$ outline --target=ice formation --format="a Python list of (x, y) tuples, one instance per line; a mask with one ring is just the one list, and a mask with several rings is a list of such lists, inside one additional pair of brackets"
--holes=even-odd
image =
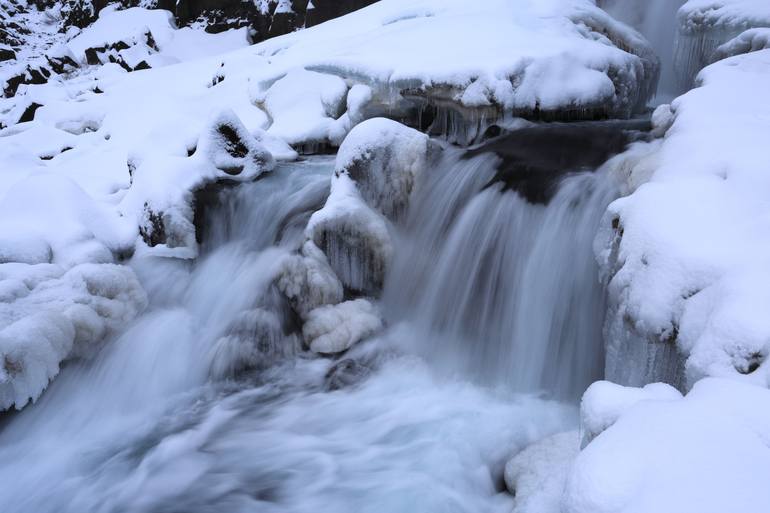
[(306, 345), (315, 353), (326, 354), (336, 354), (346, 351), (355, 344), (374, 334), (382, 328), (382, 320), (376, 308), (368, 299), (356, 299), (333, 305), (326, 305), (315, 309), (308, 314), (302, 330)]
[(708, 64), (718, 59), (720, 46), (739, 36), (748, 29), (759, 27), (770, 27), (770, 4), (763, 0), (688, 0), (678, 12), (679, 29), (675, 47), (675, 68), (682, 86), (687, 89), (692, 85), (699, 71)]
[(29, 401), (35, 401), (53, 378), (58, 374), (61, 362), (67, 358), (92, 355), (107, 335), (114, 332), (136, 316), (146, 306), (146, 297), (133, 272), (127, 267), (108, 264), (80, 264), (69, 269), (53, 264), (0, 263), (0, 402), (0, 410), (14, 406), (19, 410)]

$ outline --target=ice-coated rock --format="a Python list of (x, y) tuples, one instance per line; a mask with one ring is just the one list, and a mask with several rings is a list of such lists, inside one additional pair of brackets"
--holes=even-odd
[(711, 59), (713, 62), (737, 55), (766, 49), (770, 49), (770, 28), (765, 27), (763, 28), (756, 28), (747, 30), (719, 47), (713, 53)]
[(323, 252), (311, 241), (305, 241), (300, 254), (288, 256), (283, 264), (282, 271), (276, 282), (278, 289), (286, 296), (295, 312), (302, 318), (306, 318), (310, 312), (324, 305), (333, 305), (339, 303), (343, 300), (343, 286), (329, 265)]
[(571, 463), (579, 453), (579, 434), (575, 430), (554, 435), (538, 441), (527, 447), (506, 463), (504, 476), (507, 489), (515, 498), (513, 513), (560, 513), (562, 495)]
[(258, 308), (243, 313), (234, 320), (224, 336), (218, 339), (211, 351), (211, 376), (218, 379), (235, 377), (238, 373), (248, 369), (262, 369), (270, 367), (280, 360), (296, 353), (297, 341), (296, 336), (284, 334), (281, 320), (276, 313), (264, 309)]
[(62, 361), (72, 357), (86, 357), (94, 354), (103, 340), (137, 315), (146, 305), (146, 296), (133, 271), (127, 267), (108, 264), (83, 264), (67, 269), (55, 264), (37, 264), (8, 263), (0, 265), (0, 370), (0, 408), (5, 409), (15, 405), (19, 410), (30, 400), (36, 400), (56, 374)]
[(345, 287), (353, 291), (365, 294), (376, 294), (381, 290), (385, 275), (393, 254), (393, 247), (386, 219), (366, 204), (356, 186), (346, 172), (334, 176), (332, 180), (331, 192), (324, 207), (312, 215), (306, 230), (307, 237), (325, 253), (330, 265)]
[(322, 306), (309, 313), (302, 329), (306, 345), (315, 353), (326, 354), (335, 354), (344, 352), (354, 345), (379, 331), (383, 326), (381, 317), (377, 309), (368, 299), (357, 299), (333, 305)]
[(432, 156), (441, 150), (424, 134), (394, 121), (384, 118), (373, 118), (358, 124), (348, 135), (340, 147), (335, 164), (335, 174), (346, 174), (353, 180), (364, 201), (371, 207), (392, 221), (396, 221), (404, 217), (409, 204), (409, 200), (419, 175), (424, 171)]

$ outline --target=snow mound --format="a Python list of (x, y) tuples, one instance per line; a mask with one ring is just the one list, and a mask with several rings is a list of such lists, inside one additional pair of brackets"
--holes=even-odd
[(92, 355), (104, 339), (136, 316), (146, 305), (146, 296), (132, 270), (126, 267), (109, 264), (80, 264), (67, 270), (60, 265), (8, 263), (0, 265), (0, 362), (0, 408), (6, 409), (14, 405), (19, 410), (30, 400), (35, 401), (58, 372), (60, 363), (67, 358)]
[(561, 513), (560, 504), (570, 466), (579, 451), (579, 434), (574, 431), (554, 435), (533, 443), (507, 462), (504, 473), (507, 490), (516, 497), (512, 513)]
[(599, 381), (590, 385), (582, 397), (580, 414), (582, 435), (581, 447), (584, 447), (600, 434), (614, 424), (622, 414), (640, 401), (649, 400), (674, 400), (681, 399), (681, 393), (669, 385), (661, 383), (648, 384), (642, 388), (626, 387), (606, 381)]
[(355, 127), (345, 139), (339, 150), (335, 166), (335, 174), (346, 174), (354, 181), (364, 200), (367, 204), (389, 219), (395, 221), (403, 217), (407, 210), (410, 198), (418, 177), (425, 169), (429, 162), (429, 153), (439, 151), (437, 146), (426, 135), (399, 123), (385, 118), (375, 118), (363, 122)]
[(306, 345), (315, 353), (326, 354), (335, 354), (344, 352), (354, 345), (381, 330), (383, 325), (382, 320), (376, 307), (369, 301), (365, 299), (358, 299), (334, 305), (321, 306), (309, 313), (302, 329)]
[[(770, 121), (767, 85), (770, 81), (770, 50), (762, 50), (722, 60), (704, 69), (700, 75), (701, 86), (676, 99), (671, 106), (672, 122), (663, 139), (631, 149), (636, 156), (616, 159), (620, 175), (633, 180), (632, 194), (611, 204), (602, 222), (596, 242), (598, 261), (608, 285), (609, 309), (605, 330), (607, 345), (607, 379), (627, 385), (639, 386), (654, 381), (666, 381), (684, 390), (704, 376), (728, 377), (770, 386), (770, 367), (765, 363), (770, 351), (770, 318), (763, 313), (770, 307), (770, 247), (767, 243), (767, 220), (770, 214), (764, 193), (770, 186), (765, 150)], [(644, 176), (649, 180), (634, 190)]]
[[(764, 0), (689, 0), (679, 9), (678, 16), (679, 31), (675, 46), (675, 66), (681, 85), (687, 89), (691, 86), (697, 74), (704, 66), (717, 60), (726, 54), (719, 47), (735, 38), (748, 29), (759, 27), (770, 27), (770, 4)], [(735, 50), (742, 44), (739, 43), (731, 48)]]
[[(766, 485), (770, 469), (770, 393), (767, 389), (727, 380), (708, 378), (698, 382), (685, 398), (665, 398), (640, 401), (624, 410), (611, 427), (605, 430), (578, 455), (568, 478), (562, 506), (565, 513), (630, 513), (635, 512), (676, 513), (686, 512), (717, 513), (736, 511), (751, 513), (764, 513), (770, 501), (770, 489)], [(612, 404), (614, 391), (607, 398)]]

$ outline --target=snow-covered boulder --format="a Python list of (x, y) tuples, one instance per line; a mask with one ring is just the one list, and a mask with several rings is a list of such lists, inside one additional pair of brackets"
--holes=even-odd
[(36, 400), (51, 380), (58, 374), (60, 363), (67, 358), (92, 355), (103, 340), (137, 315), (146, 305), (146, 296), (131, 268), (109, 264), (80, 264), (69, 269), (53, 264), (37, 264), (8, 263), (0, 265), (0, 370), (0, 410), (15, 406), (19, 410), (30, 400)]
[(766, 49), (770, 49), (770, 27), (751, 29), (747, 30), (719, 47), (713, 52), (711, 60), (714, 62), (733, 56)]
[(369, 301), (365, 299), (358, 299), (334, 305), (321, 306), (309, 313), (302, 329), (306, 345), (315, 353), (326, 354), (335, 354), (344, 352), (354, 345), (379, 331), (383, 326), (381, 317), (376, 307)]
[(571, 464), (579, 452), (579, 435), (575, 430), (554, 435), (538, 441), (527, 447), (506, 463), (504, 477), (507, 489), (516, 498), (512, 513), (561, 513), (561, 500)]
[(737, 512), (764, 513), (770, 503), (770, 489), (767, 485), (767, 477), (770, 473), (770, 391), (765, 388), (723, 379), (708, 378), (698, 382), (684, 398), (667, 397), (640, 401), (622, 411), (614, 423), (580, 452), (569, 473), (561, 510), (565, 513), (630, 513), (635, 512), (676, 513), (688, 512), (709, 513)]
[(345, 287), (353, 291), (365, 294), (376, 294), (381, 290), (386, 272), (393, 256), (393, 248), (387, 220), (365, 203), (356, 185), (346, 173), (335, 174), (332, 180), (331, 192), (323, 208), (312, 215), (306, 229), (306, 236), (325, 253), (330, 265)]
[[(679, 29), (675, 47), (675, 68), (682, 86), (686, 88), (691, 86), (698, 72), (708, 64), (729, 53), (719, 47), (738, 37), (748, 29), (759, 27), (770, 27), (770, 4), (764, 0), (688, 0), (680, 9), (677, 16)], [(750, 51), (751, 45), (746, 46), (745, 41), (732, 43), (729, 47), (733, 52), (742, 46), (745, 51)]]
[(222, 183), (251, 181), (274, 168), (275, 161), (271, 154), (245, 127), (238, 117), (230, 110), (225, 110), (214, 116), (201, 135), (196, 146), (186, 151), (191, 154), (176, 155), (160, 152), (153, 148), (132, 157), (128, 164), (131, 175), (131, 186), (120, 205), (121, 211), (136, 218), (141, 238), (145, 245), (164, 253), (171, 253), (181, 257), (194, 257), (197, 253), (197, 245), (195, 223), (196, 193), (208, 186)]
[(770, 309), (770, 248), (766, 242), (770, 211), (763, 191), (770, 189), (770, 176), (767, 172), (766, 135), (770, 129), (770, 105), (767, 101), (767, 85), (770, 81), (770, 50), (762, 50), (716, 62), (699, 73), (702, 85), (675, 100), (664, 117), (668, 126), (664, 138), (632, 148), (634, 158), (619, 156), (615, 162), (621, 175), (632, 180), (631, 194), (612, 203), (602, 221), (596, 243), (599, 264), (608, 286), (609, 309), (605, 327), (607, 379), (626, 385), (640, 386), (655, 381), (665, 381), (685, 390), (703, 376), (727, 377), (770, 386), (770, 368), (765, 361), (770, 352), (770, 317), (762, 313)]
[(355, 183), (365, 202), (371, 207), (392, 221), (400, 220), (406, 213), (411, 195), (418, 177), (430, 163), (432, 157), (440, 151), (439, 147), (424, 134), (394, 121), (384, 118), (374, 118), (358, 124), (345, 139), (339, 150), (335, 165), (335, 174), (347, 174)]

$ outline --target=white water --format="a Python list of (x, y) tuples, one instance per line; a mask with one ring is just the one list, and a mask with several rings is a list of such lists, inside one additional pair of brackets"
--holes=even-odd
[[(68, 366), (36, 405), (5, 418), (0, 433), (0, 502), (3, 513), (164, 512), (463, 512), (510, 511), (513, 498), (501, 489), (503, 462), (533, 440), (576, 425), (575, 407), (545, 400), (535, 392), (573, 396), (600, 374), (602, 305), (590, 249), (599, 215), (612, 195), (600, 174), (568, 177), (548, 207), (531, 205), (496, 185), (483, 189), (495, 172), (495, 156), (480, 156), (465, 162), (451, 158), (430, 173), (397, 244), (398, 254), (382, 301), (393, 327), (381, 337), (359, 346), (347, 356), (364, 362), (371, 373), (358, 385), (331, 392), (324, 387), (324, 376), (334, 362), (305, 355), (291, 332), (296, 322), (271, 284), (281, 257), (299, 246), (306, 217), (323, 202), (332, 168), (328, 158), (284, 167), (260, 182), (241, 187), (209, 221), (205, 256), (195, 264), (162, 259), (134, 263), (152, 301), (150, 309), (94, 361)], [(213, 379), (237, 368), (220, 342), (244, 314), (256, 310), (274, 318), (279, 330), (261, 350), (262, 369), (238, 374), (235, 380)]]
[(444, 166), (432, 172), (417, 194), (386, 290), (385, 301), (393, 320), (406, 318), (410, 323), (412, 344), (445, 369), (517, 391), (542, 391), (562, 397), (576, 397), (593, 381), (601, 378), (603, 366), (601, 329), (605, 307), (591, 245), (600, 218), (616, 192), (603, 174), (581, 174), (566, 177), (548, 205), (532, 205), (511, 190), (503, 192), (501, 183), (486, 187), (495, 172), (495, 156), (483, 155), (468, 161), (454, 161), (454, 157), (447, 158)]

